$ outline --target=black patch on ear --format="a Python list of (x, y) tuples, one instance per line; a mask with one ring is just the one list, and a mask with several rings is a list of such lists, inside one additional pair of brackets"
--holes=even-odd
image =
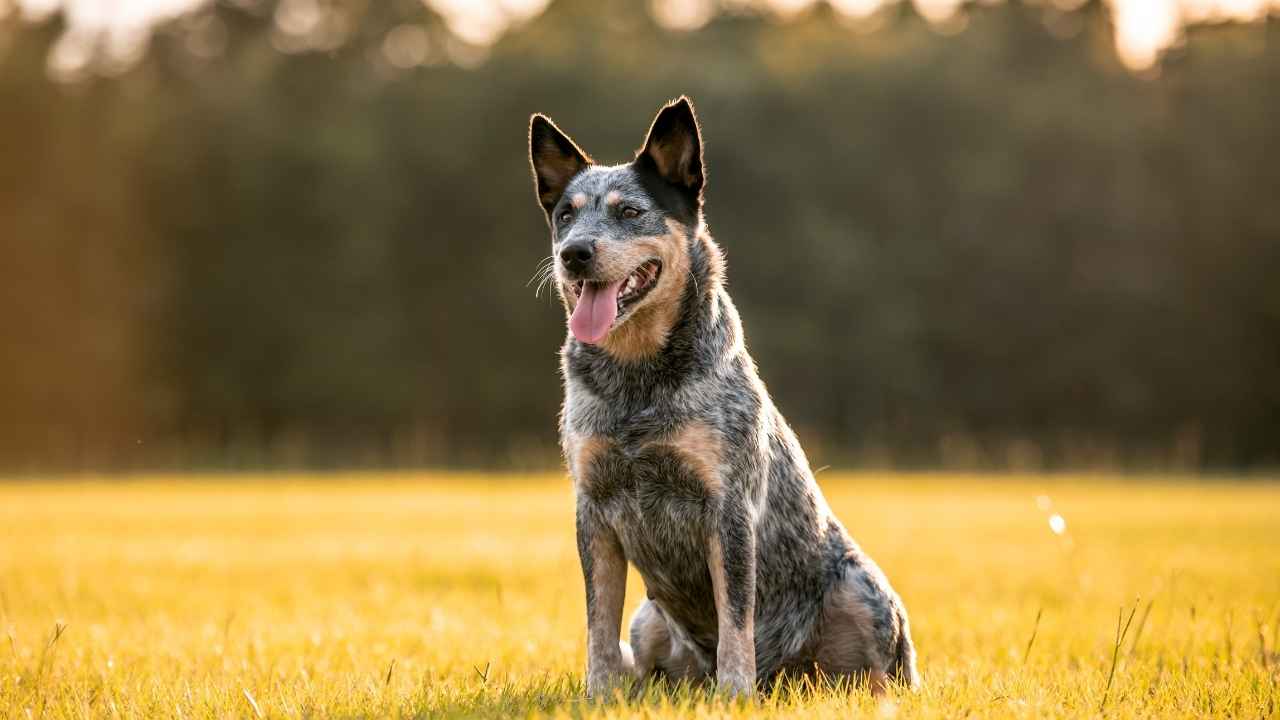
[(530, 158), (534, 176), (537, 196), (545, 212), (549, 215), (560, 199), (571, 179), (593, 162), (568, 136), (558, 129), (550, 119), (540, 114), (535, 114), (531, 117), (529, 133)]
[(644, 145), (638, 152), (636, 158), (636, 164), (652, 169), (661, 178), (693, 197), (700, 207), (705, 178), (701, 135), (692, 104), (687, 97), (682, 96), (661, 109), (652, 124)]
[(687, 226), (692, 227), (697, 226), (700, 204), (698, 196), (689, 193), (685, 188), (671, 184), (658, 174), (652, 163), (636, 161), (633, 165), (636, 179), (644, 191), (663, 212)]

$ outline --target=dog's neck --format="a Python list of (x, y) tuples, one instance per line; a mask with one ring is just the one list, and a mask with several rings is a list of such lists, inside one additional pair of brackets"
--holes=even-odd
[(698, 229), (688, 237), (688, 267), (670, 330), (652, 353), (639, 356), (620, 357), (603, 347), (584, 344), (569, 336), (562, 350), (563, 368), (567, 379), (580, 383), (597, 396), (622, 400), (630, 399), (642, 402), (656, 393), (668, 392), (678, 386), (714, 371), (715, 367), (734, 354), (741, 345), (741, 330), (736, 311), (723, 287), (724, 260), (722, 251), (700, 223)]

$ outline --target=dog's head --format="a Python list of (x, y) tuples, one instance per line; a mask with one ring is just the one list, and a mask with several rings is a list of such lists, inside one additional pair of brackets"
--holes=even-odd
[(530, 152), (538, 197), (551, 229), (554, 277), (569, 316), (569, 328), (578, 341), (603, 347), (618, 356), (646, 355), (664, 342), (677, 310), (689, 272), (689, 243), (701, 219), (704, 172), (700, 131), (689, 99), (682, 97), (662, 108), (653, 122), (644, 144), (630, 163), (600, 167), (544, 115), (533, 115), (530, 128)]

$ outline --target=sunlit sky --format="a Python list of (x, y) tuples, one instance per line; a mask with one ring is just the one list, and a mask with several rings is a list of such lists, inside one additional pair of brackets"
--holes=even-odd
[[(126, 67), (144, 54), (152, 25), (187, 14), (208, 4), (211, 0), (0, 0), (0, 16), (16, 6), (29, 18), (39, 18), (64, 8), (69, 20), (69, 30), (51, 53), (50, 66), (54, 72), (84, 66), (93, 58), (95, 44), (105, 61)], [(1177, 43), (1186, 24), (1232, 20), (1249, 21), (1261, 19), (1269, 12), (1280, 12), (1280, 0), (1106, 0), (1113, 10), (1117, 49), (1122, 60), (1135, 71), (1152, 67), (1161, 51)], [(549, 0), (422, 0), (445, 19), (453, 33), (474, 46), (485, 46), (497, 40), (509, 27), (542, 13)], [(720, 7), (758, 6), (784, 17), (802, 11), (819, 0), (648, 0), (655, 19), (671, 28), (693, 30), (709, 21)], [(341, 42), (346, 32), (340, 20), (326, 14), (318, 0), (282, 0), (274, 18), (283, 35), (320, 37), (298, 47), (324, 47), (326, 42)], [(390, 61), (399, 65), (413, 64), (425, 57), (425, 37), (419, 28), (403, 27), (392, 31), (383, 47)], [(913, 2), (921, 14), (944, 31), (953, 32), (964, 25), (959, 11), (965, 0), (901, 0)], [(828, 0), (834, 9), (854, 21), (868, 19), (885, 6), (900, 0)], [(1078, 8), (1086, 0), (1040, 0), (1066, 11)]]

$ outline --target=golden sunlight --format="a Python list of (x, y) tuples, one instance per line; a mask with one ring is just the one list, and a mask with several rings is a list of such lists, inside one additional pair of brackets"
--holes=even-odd
[[(51, 76), (73, 80), (97, 59), (109, 70), (129, 68), (146, 50), (152, 26), (204, 8), (210, 0), (15, 0), (28, 19), (40, 19), (59, 11), (65, 13), (68, 28), (47, 61)], [(1122, 61), (1133, 70), (1151, 69), (1164, 51), (1178, 43), (1187, 24), (1229, 21), (1256, 21), (1280, 9), (1280, 0), (1108, 0), (1113, 15), (1116, 49)], [(543, 13), (550, 0), (422, 0), (427, 7), (439, 14), (454, 35), (471, 46), (484, 47), (494, 43), (513, 26)], [(282, 35), (279, 46), (286, 51), (328, 49), (344, 42), (348, 30), (341, 10), (312, 0), (283, 0), (276, 9), (276, 19)], [(785, 20), (815, 5), (814, 0), (649, 0), (649, 8), (656, 21), (668, 28), (689, 31), (705, 26), (719, 10), (762, 9)], [(964, 8), (961, 0), (910, 0), (921, 16), (938, 27), (940, 32), (954, 32), (956, 15)], [(404, 30), (384, 48), (394, 64), (411, 63), (422, 53), (421, 39), (411, 30)], [(858, 21), (897, 0), (830, 0), (830, 5), (841, 14)], [(1054, 0), (1054, 5), (1066, 11), (1080, 7), (1083, 0)]]

